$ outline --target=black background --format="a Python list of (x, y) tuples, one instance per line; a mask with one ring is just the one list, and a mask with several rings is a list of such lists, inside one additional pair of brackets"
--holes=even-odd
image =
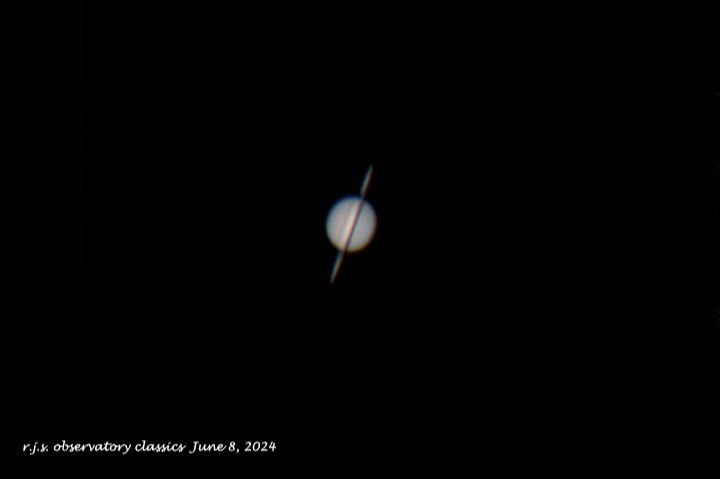
[[(717, 268), (718, 97), (716, 8), (685, 7), (663, 12), (490, 3), (472, 10), (443, 9), (421, 2), (391, 8), (366, 3), (276, 2), (87, 2), (82, 17), (82, 390), (81, 422), (90, 425), (246, 426), (347, 424), (526, 425), (590, 424), (613, 425), (711, 424), (717, 422)], [(378, 234), (368, 250), (347, 257), (336, 285), (326, 284), (335, 253), (324, 235), (324, 219), (334, 199), (357, 191), (368, 163), (376, 167), (368, 195), (379, 216)]]

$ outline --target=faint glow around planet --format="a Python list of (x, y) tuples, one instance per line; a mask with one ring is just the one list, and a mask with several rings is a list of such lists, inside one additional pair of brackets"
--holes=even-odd
[[(374, 209), (367, 200), (357, 196), (348, 196), (337, 201), (330, 211), (326, 224), (326, 233), (331, 243), (339, 250), (345, 249), (350, 253), (362, 250), (369, 244), (375, 234), (377, 219)], [(356, 224), (353, 231), (353, 224), (356, 220)]]

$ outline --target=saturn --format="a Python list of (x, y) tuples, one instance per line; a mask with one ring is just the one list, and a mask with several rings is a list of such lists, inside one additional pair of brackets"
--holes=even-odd
[(335, 282), (346, 254), (359, 252), (367, 247), (374, 237), (377, 226), (377, 216), (373, 207), (366, 199), (367, 192), (373, 172), (372, 163), (368, 168), (363, 180), (359, 195), (351, 195), (338, 199), (331, 208), (326, 221), (326, 233), (331, 243), (338, 251), (330, 276), (330, 285)]

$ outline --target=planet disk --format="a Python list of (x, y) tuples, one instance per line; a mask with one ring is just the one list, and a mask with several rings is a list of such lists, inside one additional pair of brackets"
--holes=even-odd
[(374, 237), (377, 224), (377, 218), (374, 209), (367, 200), (359, 196), (349, 196), (338, 200), (330, 210), (326, 223), (326, 232), (330, 241), (338, 250), (352, 253), (364, 249)]

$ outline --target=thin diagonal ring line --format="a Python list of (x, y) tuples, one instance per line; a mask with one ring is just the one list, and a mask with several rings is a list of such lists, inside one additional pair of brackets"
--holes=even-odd
[(356, 214), (354, 216), (350, 232), (342, 248), (340, 248), (338, 254), (334, 263), (331, 275), (330, 284), (334, 282), (345, 255), (347, 251), (361, 214), (365, 203), (366, 203), (365, 197), (373, 172), (373, 165), (371, 164), (367, 171), (361, 187), (360, 198), (361, 202)]

